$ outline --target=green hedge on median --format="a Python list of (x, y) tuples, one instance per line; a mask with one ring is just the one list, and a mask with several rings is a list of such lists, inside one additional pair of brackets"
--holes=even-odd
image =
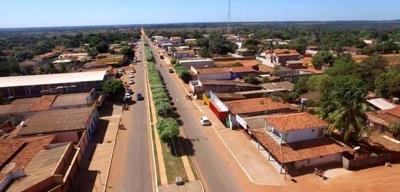
[(162, 80), (161, 75), (157, 69), (154, 62), (154, 58), (149, 47), (145, 46), (145, 51), (147, 59), (147, 68), (148, 70), (150, 87), (155, 108), (158, 118), (157, 125), (156, 123), (157, 130), (159, 134), (162, 141), (167, 143), (175, 140), (179, 135), (179, 126), (177, 120), (173, 119), (174, 115), (174, 111), (169, 98), (167, 90)]

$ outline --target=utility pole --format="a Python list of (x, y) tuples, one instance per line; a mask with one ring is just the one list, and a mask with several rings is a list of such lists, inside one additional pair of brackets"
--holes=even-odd
[(231, 29), (231, 25), (230, 27), (231, 23), (231, 0), (228, 0), (228, 33), (230, 33)]

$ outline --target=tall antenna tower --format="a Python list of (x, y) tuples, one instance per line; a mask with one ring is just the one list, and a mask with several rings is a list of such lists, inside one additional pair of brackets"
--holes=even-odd
[(228, 0), (228, 33), (230, 33), (231, 29), (231, 0)]

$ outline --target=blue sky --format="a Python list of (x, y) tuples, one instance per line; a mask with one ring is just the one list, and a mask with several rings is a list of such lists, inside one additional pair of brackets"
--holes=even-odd
[[(66, 26), (95, 25), (128, 24), (169, 23), (192, 22), (216, 22), (227, 21), (227, 0), (0, 0), (0, 28), (21, 27)], [(232, 21), (301, 21), (350, 20), (385, 20), (400, 19), (400, 0), (231, 0)]]

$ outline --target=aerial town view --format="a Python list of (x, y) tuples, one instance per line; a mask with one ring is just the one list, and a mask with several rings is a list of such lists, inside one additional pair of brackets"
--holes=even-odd
[(0, 25), (0, 192), (399, 192), (400, 186), (400, 0), (325, 0), (283, 0), (277, 1), (243, 0), (164, 1), (160, 0), (134, 1), (87, 0), (83, 1), (18, 0), (1, 2)]

